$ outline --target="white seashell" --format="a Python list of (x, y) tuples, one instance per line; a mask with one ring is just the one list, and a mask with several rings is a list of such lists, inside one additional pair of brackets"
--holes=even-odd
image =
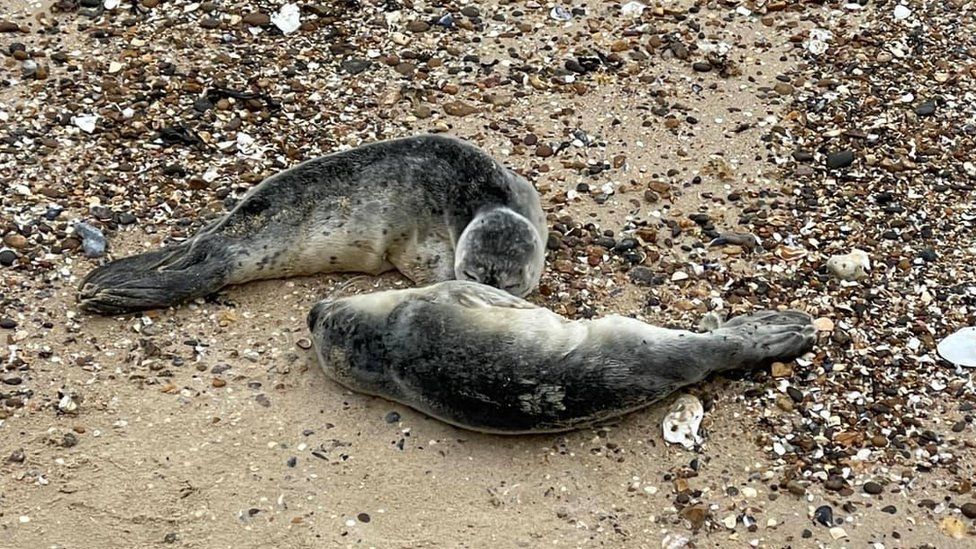
[(299, 29), (301, 25), (300, 16), (300, 9), (296, 4), (290, 3), (282, 6), (279, 11), (270, 18), (272, 23), (281, 30), (283, 34), (289, 34)]
[(621, 6), (621, 15), (625, 17), (640, 17), (647, 6), (640, 2), (635, 1), (631, 1)]
[(557, 21), (570, 21), (573, 17), (572, 13), (565, 8), (561, 6), (556, 6), (551, 9), (550, 14), (550, 18)]
[(973, 368), (976, 367), (976, 327), (966, 327), (946, 337), (938, 344), (937, 349), (939, 355), (946, 360), (956, 365)]
[(83, 115), (77, 116), (71, 118), (72, 123), (87, 133), (92, 133), (95, 128), (98, 115)]
[(698, 433), (699, 428), (704, 415), (703, 407), (699, 399), (692, 395), (684, 394), (678, 397), (663, 420), (662, 426), (664, 439), (669, 443), (680, 444), (686, 448), (692, 449), (704, 440)]
[(849, 254), (841, 255), (836, 255), (829, 258), (826, 264), (827, 269), (838, 278), (842, 280), (856, 280), (867, 276), (867, 271), (870, 271), (870, 262), (868, 254), (862, 250), (854, 249)]

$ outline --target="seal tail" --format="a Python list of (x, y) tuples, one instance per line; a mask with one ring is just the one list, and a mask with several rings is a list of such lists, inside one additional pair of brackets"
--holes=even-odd
[(106, 315), (120, 314), (144, 310), (169, 307), (191, 299), (208, 295), (218, 290), (226, 284), (229, 264), (226, 260), (226, 245), (218, 238), (209, 235), (192, 239), (178, 245), (110, 262), (91, 271), (80, 283), (78, 296), (79, 306), (83, 311)]

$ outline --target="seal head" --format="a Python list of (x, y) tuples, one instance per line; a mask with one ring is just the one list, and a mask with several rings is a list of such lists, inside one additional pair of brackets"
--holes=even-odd
[(538, 283), (544, 264), (544, 243), (535, 226), (524, 216), (506, 207), (497, 207), (479, 213), (464, 229), (458, 241), (455, 254), (455, 276), (457, 280), (477, 282), (500, 289), (520, 297), (531, 293)]

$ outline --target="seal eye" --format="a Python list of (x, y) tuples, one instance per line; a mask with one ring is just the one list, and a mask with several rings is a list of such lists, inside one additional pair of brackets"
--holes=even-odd
[(463, 275), (470, 280), (480, 282), (480, 278), (474, 274), (470, 271), (464, 269), (463, 274)]

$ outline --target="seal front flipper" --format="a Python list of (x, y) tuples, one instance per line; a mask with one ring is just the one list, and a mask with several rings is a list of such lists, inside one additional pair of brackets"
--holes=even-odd
[(451, 281), (449, 282), (430, 286), (427, 293), (428, 300), (436, 303), (455, 304), (467, 308), (502, 307), (516, 309), (534, 309), (538, 307), (534, 304), (497, 288), (475, 282), (465, 281)]
[(228, 250), (222, 238), (206, 235), (175, 246), (113, 261), (90, 272), (80, 283), (78, 296), (79, 306), (83, 311), (106, 315), (118, 314), (167, 307), (215, 292), (226, 284), (229, 269)]

